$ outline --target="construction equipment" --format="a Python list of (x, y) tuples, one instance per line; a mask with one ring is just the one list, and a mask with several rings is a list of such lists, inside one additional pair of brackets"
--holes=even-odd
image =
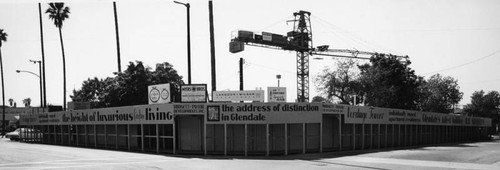
[[(324, 45), (314, 48), (312, 38), (312, 29), (310, 19), (311, 13), (303, 10), (294, 13), (293, 26), (293, 31), (288, 32), (286, 36), (278, 34), (266, 32), (259, 34), (249, 31), (242, 31), (244, 30), (237, 31), (236, 35), (233, 35), (230, 45), (230, 52), (236, 53), (244, 51), (244, 46), (247, 45), (290, 51), (296, 51), (297, 67), (297, 100), (300, 102), (309, 102), (309, 56), (314, 55), (361, 59), (369, 59), (372, 57), (380, 55), (389, 55), (394, 56), (396, 55), (345, 49), (329, 49), (329, 45)], [(399, 58), (408, 58), (408, 56), (395, 56)]]

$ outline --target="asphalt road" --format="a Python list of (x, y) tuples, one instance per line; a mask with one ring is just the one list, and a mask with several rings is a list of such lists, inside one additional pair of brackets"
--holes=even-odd
[(161, 155), (105, 150), (49, 145), (12, 142), (4, 138), (0, 138), (0, 169), (14, 170), (21, 169), (146, 169), (234, 169), (242, 170), (247, 169), (354, 169), (472, 169), (500, 169), (500, 139), (484, 142), (431, 146), (397, 150), (380, 150), (365, 152), (357, 152), (327, 153), (285, 156), (257, 157), (233, 157), (211, 156), (193, 156)]

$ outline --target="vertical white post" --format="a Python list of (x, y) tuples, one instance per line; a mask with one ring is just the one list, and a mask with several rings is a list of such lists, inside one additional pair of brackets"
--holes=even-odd
[(176, 154), (177, 141), (176, 128), (175, 117), (174, 119), (174, 123), (172, 124), (173, 134), (172, 138), (173, 142), (173, 154)]
[(266, 156), (269, 156), (270, 151), (269, 151), (270, 149), (270, 147), (269, 142), (270, 144), (269, 135), (270, 137), (269, 132), (269, 124), (266, 124)]
[(77, 148), (79, 145), (79, 135), (80, 137), (78, 125), (75, 125), (76, 133), (76, 144)]
[(378, 146), (377, 144), (379, 150), (381, 147), (381, 134), (382, 134), (381, 130), (381, 126), (382, 125), (378, 124)]
[(374, 138), (373, 129), (373, 124), (370, 124), (370, 149), (373, 149), (374, 140), (373, 142)]
[(227, 156), (227, 124), (224, 124), (224, 155)]
[(401, 124), (398, 124), (398, 147), (401, 147), (403, 142), (401, 141), (403, 133), (400, 131), (402, 131), (401, 128)]
[(94, 132), (94, 148), (97, 148), (97, 130), (96, 126), (98, 125), (94, 124), (94, 130), (93, 128)]
[(357, 149), (356, 148), (356, 126), (355, 125), (357, 124), (352, 124), (352, 140), (353, 150)]
[(145, 151), (144, 148), (144, 126), (141, 122), (141, 151), (144, 152)]
[(416, 125), (416, 131), (415, 129), (416, 134), (416, 138), (415, 141), (416, 139), (416, 144), (417, 146), (421, 144), (420, 140), (421, 140), (422, 137), (420, 131), (421, 130), (420, 125)]
[(245, 135), (244, 139), (245, 138), (244, 145), (245, 149), (244, 147), (244, 153), (246, 157), (248, 154), (248, 126), (249, 125), (245, 124)]
[(159, 126), (157, 123), (156, 125), (156, 147), (157, 153), (160, 153), (160, 144), (159, 146), (160, 140), (159, 130)]
[(362, 125), (362, 131), (361, 136), (362, 134), (361, 142), (362, 140), (361, 149), (362, 150), (364, 150), (365, 140), (365, 126), (366, 126), (364, 123), (360, 125)]
[(63, 126), (65, 125), (60, 125), (60, 129), (61, 141), (60, 139), (61, 145), (64, 144), (64, 133)]
[(57, 136), (56, 138), (57, 134), (57, 131), (56, 130), (58, 126), (59, 125), (52, 125), (53, 127), (53, 134), (54, 142), (53, 140), (54, 144), (57, 144), (58, 140), (57, 142)]
[(285, 155), (288, 155), (288, 124), (285, 123)]
[(127, 124), (127, 140), (128, 142), (127, 143), (128, 151), (132, 150), (131, 149), (131, 143), (130, 145), (131, 141), (130, 128), (130, 124)]
[(103, 125), (104, 127), (104, 134), (105, 148), (108, 149), (108, 144), (107, 139), (108, 135), (107, 130), (107, 124)]
[(115, 136), (116, 134), (115, 139), (115, 149), (119, 150), (118, 149), (118, 143), (119, 139), (118, 141), (119, 135), (118, 124), (115, 124)]
[(388, 135), (387, 131), (388, 133), (387, 127), (388, 129), (388, 124), (384, 124), (385, 133), (384, 137), (385, 135), (385, 143), (384, 141), (385, 145), (384, 143), (385, 147), (386, 149), (388, 145)]
[(306, 152), (306, 124), (304, 123), (302, 123), (303, 127), (302, 125), (302, 137), (303, 135), (302, 141), (303, 139), (302, 144), (303, 144), (302, 148), (303, 146), (302, 150), (303, 148), (302, 153), (305, 154)]
[(320, 148), (319, 152), (322, 153), (323, 151), (323, 140), (322, 142), (323, 138), (323, 129), (322, 122), (320, 122), (320, 132), (319, 136), (320, 134), (319, 139), (319, 148), (320, 146), (319, 150)]
[(391, 132), (392, 130), (391, 134), (391, 138), (390, 136), (391, 143), (389, 147), (391, 148), (394, 147), (394, 142), (395, 144), (394, 139), (395, 133), (394, 135), (395, 124), (391, 124), (390, 127), (391, 125)]
[(342, 115), (338, 115), (339, 133), (339, 151), (342, 151), (342, 145), (343, 147), (342, 140), (342, 135), (343, 137), (342, 132)]
[(84, 128), (85, 138), (85, 146), (88, 147), (88, 141), (89, 143), (88, 138), (88, 134), (89, 136), (87, 129), (88, 129), (88, 125), (86, 123), (84, 126), (85, 130)]
[(207, 125), (205, 121), (206, 119), (203, 117), (204, 118), (203, 123), (204, 121), (202, 128), (203, 126), (203, 145), (204, 155), (207, 155)]

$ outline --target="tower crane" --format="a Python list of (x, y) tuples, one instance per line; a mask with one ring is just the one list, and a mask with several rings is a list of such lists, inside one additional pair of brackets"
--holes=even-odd
[(362, 51), (346, 49), (329, 49), (328, 45), (317, 46), (316, 49), (313, 45), (311, 21), (310, 20), (310, 12), (301, 10), (301, 11), (293, 13), (294, 18), (293, 20), (293, 30), (287, 33), (286, 36), (274, 33), (264, 32), (260, 34), (249, 31), (245, 31), (241, 30), (237, 31), (237, 35), (233, 36), (230, 42), (230, 53), (236, 53), (244, 51), (244, 46), (247, 45), (281, 50), (292, 51), (296, 51), (297, 67), (297, 100), (300, 102), (309, 102), (309, 56), (314, 55), (348, 58), (363, 59), (369, 59), (372, 57), (380, 55), (388, 55), (395, 56), (398, 58), (408, 58), (408, 56), (396, 56), (396, 55)]

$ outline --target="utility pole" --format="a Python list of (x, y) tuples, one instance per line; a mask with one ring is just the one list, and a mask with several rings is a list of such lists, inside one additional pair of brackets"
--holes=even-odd
[(118, 73), (122, 72), (121, 71), (121, 64), (120, 49), (119, 36), (118, 21), (117, 14), (116, 3), (117, 2), (113, 1), (114, 14), (115, 24), (116, 39), (117, 49), (117, 59), (118, 69)]
[(183, 3), (176, 1), (173, 2), (179, 4), (180, 4), (185, 6), (187, 9), (187, 51), (188, 69), (188, 84), (191, 84), (191, 51), (190, 34), (190, 4), (188, 3)]
[(40, 83), (40, 107), (43, 107), (43, 95), (42, 90), (43, 92), (42, 87), (42, 78), (41, 76), (42, 72), (41, 65), (41, 61), (39, 60), (30, 60), (28, 61), (35, 63), (33, 64), (37, 64), (38, 62), (39, 67), (39, 71), (40, 77), (39, 75)]
[(214, 30), (213, 13), (213, 9), (212, 0), (209, 0), (209, 16), (210, 34), (210, 41), (211, 59), (211, 69), (212, 81), (211, 79), (212, 87), (212, 92), (216, 91), (216, 68), (215, 53), (215, 49)]
[(40, 76), (42, 77), (43, 85), (43, 100), (44, 102), (43, 107), (47, 107), (46, 96), (46, 87), (45, 70), (45, 64), (44, 49), (43, 32), (42, 14), (41, 9), (41, 3), (38, 3), (39, 12), (40, 30), (41, 40), (41, 44), (42, 64), (42, 72)]
[(240, 79), (240, 91), (243, 91), (244, 89), (244, 83), (243, 85), (244, 81), (243, 76), (243, 71), (244, 59), (242, 58), (240, 58), (239, 62), (240, 76), (239, 75)]

